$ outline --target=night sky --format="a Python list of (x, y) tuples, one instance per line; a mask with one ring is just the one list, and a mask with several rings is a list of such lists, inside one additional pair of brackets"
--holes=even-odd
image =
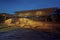
[(10, 13), (11, 14), (17, 11), (32, 10), (33, 9), (40, 9), (45, 8), (56, 7), (60, 8), (60, 0), (0, 0), (0, 13), (7, 12), (5, 13)]

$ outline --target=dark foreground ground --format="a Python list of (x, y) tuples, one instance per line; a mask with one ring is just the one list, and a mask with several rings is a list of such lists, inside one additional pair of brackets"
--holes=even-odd
[(54, 33), (50, 32), (45, 32), (36, 30), (28, 29), (16, 29), (18, 30), (7, 31), (9, 32), (4, 32), (0, 31), (0, 40), (60, 40), (60, 33), (58, 32)]

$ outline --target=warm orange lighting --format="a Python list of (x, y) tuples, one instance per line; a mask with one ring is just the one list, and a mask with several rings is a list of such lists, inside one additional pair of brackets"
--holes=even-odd
[[(22, 27), (26, 26), (24, 27), (27, 28), (33, 28), (44, 29), (51, 29), (52, 25), (51, 25), (47, 23), (36, 21), (25, 18), (20, 18), (19, 20), (21, 28)], [(27, 26), (28, 25), (30, 26)]]
[(5, 20), (5, 24), (9, 26), (11, 23), (12, 19), (7, 19), (9, 20)]

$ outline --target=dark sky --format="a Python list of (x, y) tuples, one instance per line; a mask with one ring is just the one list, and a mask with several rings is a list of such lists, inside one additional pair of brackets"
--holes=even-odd
[(16, 11), (18, 11), (29, 10), (36, 9), (46, 8), (55, 7), (59, 7), (60, 9), (60, 0), (0, 0), (0, 13), (3, 12), (11, 13), (11, 14), (15, 12)]

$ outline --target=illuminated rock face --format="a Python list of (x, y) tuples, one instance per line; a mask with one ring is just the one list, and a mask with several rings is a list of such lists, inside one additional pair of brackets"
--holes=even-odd
[(21, 25), (19, 26), (24, 25), (22, 27), (26, 26), (24, 27), (28, 28), (32, 28), (35, 29), (33, 28), (40, 29), (52, 29), (52, 24), (51, 23), (47, 23), (39, 21), (36, 21), (25, 18), (20, 18), (19, 21)]
[(5, 20), (5, 24), (8, 26), (14, 26), (23, 28), (27, 28), (38, 29), (51, 29), (49, 30), (54, 29), (56, 29), (56, 27), (53, 28), (53, 26), (59, 26), (56, 24), (50, 23), (48, 22), (36, 21), (26, 18), (18, 18), (18, 21), (15, 21), (15, 23), (12, 23), (13, 19), (11, 19)]
[[(14, 27), (15, 26), (18, 26), (23, 28), (27, 28), (38, 29), (52, 29), (52, 24), (41, 22), (40, 21), (36, 21), (26, 18), (18, 18), (19, 21), (17, 21), (14, 23)], [(11, 24), (12, 20), (13, 19), (7, 19), (9, 20), (5, 20), (5, 24), (8, 26), (13, 26), (12, 23), (13, 24), (12, 22)]]
[[(51, 9), (42, 9), (42, 10), (31, 10), (31, 11), (22, 11), (22, 12), (16, 12), (16, 14), (14, 14), (14, 16), (12, 17), (10, 16), (11, 18), (8, 19), (8, 18), (5, 20), (5, 23), (7, 26), (16, 26), (16, 27), (22, 27), (22, 28), (31, 28), (34, 29), (35, 28), (35, 29), (52, 29), (53, 25), (52, 23), (49, 23), (49, 22), (36, 21), (36, 20), (34, 20), (34, 18), (33, 18), (34, 16), (46, 16), (49, 15), (51, 13), (57, 10), (53, 8), (53, 9), (51, 8)], [(32, 18), (29, 18), (29, 17), (32, 17)], [(8, 15), (7, 17), (9, 17)], [(16, 18), (18, 19), (16, 20)], [(12, 21), (14, 21), (14, 23)], [(29, 17), (28, 16), (29, 16)], [(28, 18), (27, 17), (28, 17)], [(41, 18), (42, 19), (42, 18)], [(44, 18), (43, 19), (44, 19)]]
[(48, 23), (40, 21), (36, 21), (32, 20), (35, 18), (28, 19), (30, 18), (26, 18), (26, 16), (46, 16), (50, 14), (55, 11), (57, 10), (54, 8), (50, 8), (52, 9), (49, 8), (47, 9), (37, 10), (25, 11), (20, 12), (16, 12), (16, 15), (19, 17), (25, 17), (23, 18), (19, 18), (19, 22), (16, 23), (19, 24), (20, 27), (28, 28), (32, 28), (43, 29), (52, 29), (52, 24), (50, 23)]
[(12, 25), (11, 24), (12, 19), (7, 19), (6, 21), (5, 19), (5, 24), (8, 26)]

